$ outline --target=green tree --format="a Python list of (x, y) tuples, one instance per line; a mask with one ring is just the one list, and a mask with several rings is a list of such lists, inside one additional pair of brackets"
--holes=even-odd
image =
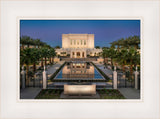
[(31, 51), (32, 49), (31, 48), (27, 48), (23, 50), (21, 50), (20, 55), (20, 61), (21, 65), (26, 65), (26, 85), (29, 85), (29, 79), (28, 74), (29, 70), (29, 66), (32, 62), (32, 57), (31, 59), (32, 55)]
[(135, 47), (133, 47), (129, 48), (129, 49), (127, 57), (127, 62), (130, 66), (130, 76), (132, 76), (133, 72), (133, 66), (136, 65), (140, 64), (140, 54)]
[(39, 49), (41, 44), (41, 43), (40, 39), (37, 39), (34, 41), (36, 46), (38, 46)]
[(97, 46), (94, 48), (99, 49), (100, 49), (100, 46)]
[(117, 52), (116, 58), (115, 58), (118, 63), (118, 64), (122, 65), (122, 69), (124, 73), (125, 71), (125, 65), (127, 65), (128, 51), (126, 48), (121, 49), (119, 52)]
[(51, 58), (50, 62), (54, 63), (54, 58), (56, 55), (55, 49), (53, 48), (51, 48), (50, 51), (50, 60)]
[(59, 49), (60, 49), (60, 46), (57, 46), (54, 48)]
[(45, 65), (47, 65), (47, 63), (46, 63), (48, 56), (49, 58), (50, 52), (49, 54), (49, 49), (45, 47), (42, 47), (40, 53), (41, 51), (41, 58), (42, 64), (41, 65), (43, 68), (43, 57), (45, 60)]
[(109, 48), (109, 52), (108, 50), (109, 54), (108, 55), (111, 60), (111, 64), (113, 67), (113, 62), (115, 57), (116, 59), (117, 50), (113, 47)]
[[(109, 49), (107, 48), (103, 48), (102, 51), (103, 49), (102, 54), (102, 55), (104, 59), (104, 63), (107, 63), (108, 64), (109, 51)], [(106, 60), (107, 60), (107, 61), (106, 62)]]
[(33, 70), (35, 73), (36, 69), (36, 65), (38, 62), (40, 58), (40, 50), (36, 48), (32, 48), (31, 50), (32, 58), (31, 56), (31, 61), (33, 64)]

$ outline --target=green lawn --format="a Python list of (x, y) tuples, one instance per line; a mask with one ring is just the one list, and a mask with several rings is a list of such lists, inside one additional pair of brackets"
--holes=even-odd
[[(112, 89), (100, 89), (102, 90), (97, 90), (98, 94), (99, 92), (100, 98), (101, 99), (125, 99), (125, 98), (118, 90)], [(37, 95), (35, 99), (60, 99), (60, 95), (63, 91), (64, 90), (50, 89), (46, 89), (44, 90), (45, 89), (41, 90), (41, 92)]]

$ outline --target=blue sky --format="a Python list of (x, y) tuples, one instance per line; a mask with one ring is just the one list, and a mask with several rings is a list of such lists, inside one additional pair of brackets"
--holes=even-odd
[(23, 36), (30, 36), (30, 37), (35, 39), (38, 38), (42, 41), (45, 42), (53, 47), (58, 45), (61, 46), (62, 44), (62, 34), (74, 33), (75, 34), (81, 34), (85, 33), (91, 34), (95, 34), (95, 46), (99, 46), (102, 47), (111, 45), (108, 43), (110, 43), (121, 38), (124, 38), (135, 35), (140, 36), (140, 20), (20, 20), (20, 35)]

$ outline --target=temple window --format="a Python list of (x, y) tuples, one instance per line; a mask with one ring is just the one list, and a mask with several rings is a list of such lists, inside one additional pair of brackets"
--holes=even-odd
[(74, 40), (74, 45), (76, 45), (76, 40)]
[(84, 45), (86, 45), (86, 40), (84, 40)]

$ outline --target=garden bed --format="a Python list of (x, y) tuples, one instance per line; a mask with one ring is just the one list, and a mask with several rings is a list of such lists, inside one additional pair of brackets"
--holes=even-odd
[(60, 99), (60, 95), (63, 91), (64, 90), (50, 89), (42, 89), (40, 93), (37, 95), (35, 99)]
[[(97, 90), (98, 94), (100, 95), (100, 99), (125, 99), (125, 98), (118, 90), (112, 89), (100, 89), (102, 90)], [(37, 95), (35, 99), (60, 99), (60, 96), (63, 91), (64, 90), (50, 89), (46, 89), (44, 90), (45, 89), (41, 90), (41, 92)]]
[(125, 99), (125, 98), (118, 90), (114, 89), (102, 89), (97, 91), (99, 94), (100, 95), (100, 99)]

